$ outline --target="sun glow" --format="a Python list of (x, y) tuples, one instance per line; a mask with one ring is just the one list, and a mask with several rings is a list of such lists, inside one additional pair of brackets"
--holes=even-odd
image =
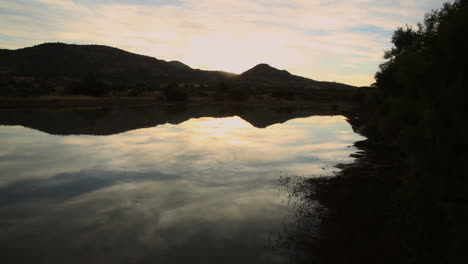
[(199, 123), (198, 121), (198, 123), (200, 126), (216, 128), (232, 129), (243, 128), (249, 128), (253, 126), (241, 118), (237, 116), (232, 116), (234, 117), (220, 118), (201, 118)]
[(134, 1), (98, 1), (46, 0), (12, 1), (0, 0), (2, 15), (0, 21), (0, 48), (20, 48), (46, 42), (61, 42), (81, 44), (99, 44), (116, 47), (132, 52), (167, 60), (178, 60), (192, 67), (241, 73), (260, 63), (267, 63), (277, 68), (284, 69), (294, 74), (318, 80), (342, 82), (357, 85), (370, 85), (382, 59), (383, 50), (389, 48), (392, 30), (405, 23), (415, 23), (427, 11), (439, 6), (444, 0), (405, 1), (401, 0), (391, 1), (307, 1), (301, 0), (281, 1), (247, 0), (230, 1), (226, 0)]
[(225, 137), (232, 137), (236, 134), (247, 132), (246, 128), (253, 128), (253, 126), (241, 118), (237, 116), (222, 118), (205, 118), (207, 117), (187, 121), (183, 125), (191, 129), (196, 132), (196, 134), (204, 135), (207, 137), (219, 137), (217, 138)]

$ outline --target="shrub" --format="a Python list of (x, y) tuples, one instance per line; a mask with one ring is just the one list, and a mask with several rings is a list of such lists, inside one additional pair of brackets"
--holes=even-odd
[(188, 94), (176, 85), (175, 84), (171, 84), (164, 89), (164, 95), (167, 101), (186, 101), (188, 98)]

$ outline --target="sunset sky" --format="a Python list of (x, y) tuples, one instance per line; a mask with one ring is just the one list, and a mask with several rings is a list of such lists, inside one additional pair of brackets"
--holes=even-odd
[(277, 68), (284, 69), (292, 73), (318, 80), (334, 81), (357, 85), (368, 85), (373, 83), (373, 76), (382, 59), (383, 51), (391, 46), (390, 40), (393, 30), (398, 26), (415, 23), (422, 20), (424, 13), (442, 6), (444, 0), (331, 0), (327, 1), (297, 0), (282, 1), (276, 0), (178, 0), (174, 1), (152, 0), (104, 0), (100, 1), (86, 0), (0, 0), (0, 48), (16, 49), (46, 42), (60, 42), (82, 44), (102, 44), (166, 60), (178, 60), (194, 68), (217, 70), (240, 73), (260, 63), (267, 63)]

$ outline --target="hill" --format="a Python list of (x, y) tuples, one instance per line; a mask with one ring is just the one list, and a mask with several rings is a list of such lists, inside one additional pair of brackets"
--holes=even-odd
[[(246, 71), (240, 75), (240, 78), (247, 80), (265, 81), (270, 82), (277, 82), (290, 81), (298, 77), (293, 75), (288, 72), (289, 71), (283, 70), (279, 70), (270, 66), (270, 65), (262, 63)], [(299, 77), (300, 80), (304, 78)]]
[(218, 71), (206, 71), (192, 68), (178, 61), (166, 61), (147, 56), (132, 53), (116, 48), (98, 45), (79, 45), (59, 43), (44, 43), (36, 46), (14, 50), (0, 50), (0, 96), (23, 96), (79, 94), (97, 96), (111, 95), (152, 96), (168, 99), (186, 99), (187, 95), (192, 96), (200, 96), (219, 95), (219, 86), (240, 89), (248, 95), (259, 87), (270, 87), (269, 91), (261, 89), (260, 93), (271, 92), (280, 89), (292, 89), (299, 92), (305, 89), (320, 89), (349, 88), (354, 89), (355, 87), (342, 84), (319, 82), (298, 76), (293, 75), (286, 71), (276, 69), (266, 64), (260, 64), (239, 75)]
[(32, 47), (15, 50), (7, 50), (0, 53), (0, 71), (17, 75), (41, 77), (81, 77), (91, 72), (103, 78), (110, 80), (124, 80), (147, 79), (166, 81), (178, 80), (179, 81), (218, 81), (224, 77), (223, 73), (195, 70), (180, 62), (174, 61), (168, 62), (151, 57), (131, 53), (126, 51), (111, 47), (96, 45), (78, 45), (58, 43), (47, 43)]
[(318, 81), (299, 76), (294, 75), (285, 70), (280, 70), (270, 66), (269, 64), (261, 63), (251, 69), (247, 70), (239, 76), (239, 80), (244, 82), (249, 83), (261, 84), (269, 86), (288, 86), (305, 88), (320, 89), (334, 89), (338, 90), (355, 89), (355, 86), (348, 85), (334, 82), (330, 82)]

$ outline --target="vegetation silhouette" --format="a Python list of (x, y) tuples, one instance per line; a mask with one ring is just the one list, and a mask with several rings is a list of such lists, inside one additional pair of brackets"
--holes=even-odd
[(468, 35), (463, 33), (468, 29), (468, 0), (457, 0), (425, 15), (424, 21), (415, 28), (408, 26), (397, 28), (392, 37), (393, 47), (384, 54), (384, 60), (375, 76), (376, 82), (372, 87), (360, 89), (355, 98), (361, 105), (358, 115), (349, 119), (355, 130), (367, 137), (366, 141), (355, 143), (362, 153), (358, 153), (356, 162), (349, 166), (343, 166), (343, 171), (335, 178), (304, 179), (291, 188), (292, 193), (299, 191), (305, 199), (304, 203), (320, 203), (326, 210), (318, 211), (320, 229), (315, 233), (312, 241), (295, 240), (293, 244), (308, 254), (308, 261), (313, 260), (317, 263), (468, 263), (466, 247), (468, 240), (468, 178), (462, 166), (467, 162), (468, 128), (466, 121), (468, 101), (466, 94), (467, 85)]
[(71, 93), (76, 94), (81, 94), (93, 96), (103, 96), (107, 95), (109, 91), (109, 87), (100, 79), (96, 76), (96, 74), (92, 72), (88, 72), (80, 82), (76, 84)]

